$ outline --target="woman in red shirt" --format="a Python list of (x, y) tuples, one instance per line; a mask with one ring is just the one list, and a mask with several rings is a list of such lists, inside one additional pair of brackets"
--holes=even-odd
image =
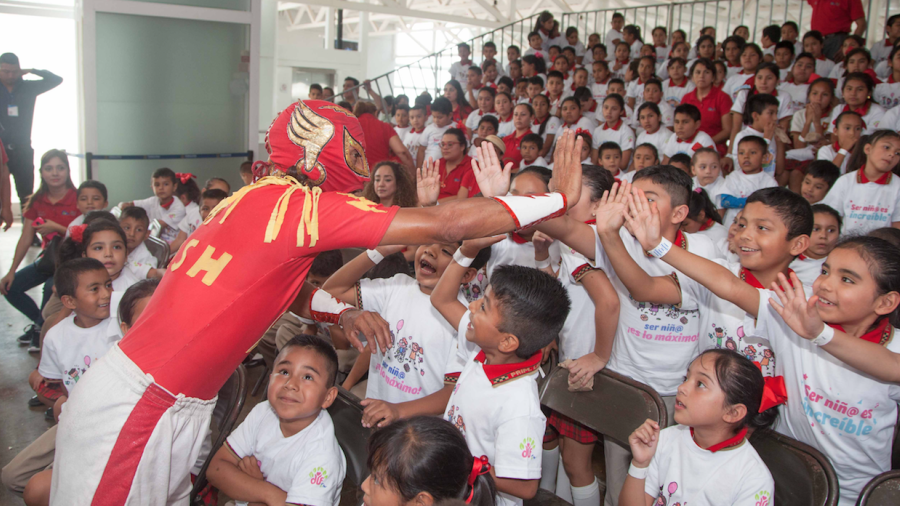
[(532, 133), (532, 128), (534, 116), (534, 110), (531, 105), (525, 103), (516, 105), (513, 114), (513, 123), (515, 130), (512, 134), (507, 135), (503, 139), (506, 149), (504, 154), (503, 163), (505, 164), (509, 162), (513, 163), (513, 171), (517, 170), (522, 160), (522, 156), (520, 152), (520, 144), (525, 135)]
[[(33, 322), (19, 338), (19, 342), (23, 344), (31, 343), (30, 353), (40, 351), (39, 342), (40, 328), (43, 323), (41, 309), (46, 303), (52, 292), (53, 266), (41, 268), (41, 257), (20, 270), (16, 272), (38, 232), (42, 237), (42, 247), (46, 248), (52, 239), (57, 236), (64, 237), (69, 223), (81, 214), (77, 208), (77, 194), (70, 176), (70, 170), (66, 152), (59, 150), (50, 150), (42, 156), (40, 169), (41, 183), (39, 188), (25, 203), (23, 215), (24, 219), (23, 231), (17, 244), (9, 272), (0, 281), (0, 291), (11, 305), (21, 312)], [(25, 292), (41, 284), (44, 284), (42, 300), (40, 307)], [(45, 249), (44, 254), (50, 253)]]
[(690, 76), (696, 87), (693, 91), (684, 95), (681, 104), (694, 104), (701, 112), (701, 123), (700, 130), (710, 135), (715, 143), (717, 151), (723, 156), (726, 152), (726, 145), (732, 129), (732, 122), (730, 114), (733, 101), (722, 90), (714, 86), (716, 69), (714, 64), (710, 59), (700, 58), (692, 66), (690, 70)]
[(467, 156), (467, 141), (464, 132), (457, 128), (450, 128), (444, 134), (440, 145), (442, 157), (438, 162), (441, 182), (441, 188), (438, 200), (464, 199), (476, 195), (480, 191), (474, 176), (471, 157)]
[(380, 204), (385, 207), (396, 205), (400, 207), (417, 207), (417, 196), (416, 181), (412, 179), (408, 172), (395, 162), (385, 161), (376, 165), (372, 171), (372, 175), (363, 190), (363, 197), (373, 202)]
[(453, 107), (453, 111), (451, 116), (454, 123), (464, 122), (473, 109), (466, 99), (465, 94), (460, 84), (457, 80), (450, 80), (445, 85), (444, 90), (444, 97), (450, 101)]

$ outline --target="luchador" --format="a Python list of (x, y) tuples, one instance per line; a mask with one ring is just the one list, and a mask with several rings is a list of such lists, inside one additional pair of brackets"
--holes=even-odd
[[(84, 375), (66, 404), (59, 423), (51, 491), (51, 505), (144, 505), (187, 504), (191, 485), (189, 473), (209, 432), (210, 420), (218, 391), (270, 325), (288, 309), (308, 318), (343, 326), (349, 335), (360, 332), (383, 347), (390, 339), (386, 325), (375, 315), (357, 311), (303, 282), (317, 253), (342, 248), (445, 243), (509, 232), (561, 214), (578, 200), (581, 189), (580, 149), (571, 132), (564, 133), (559, 146), (566, 152), (557, 159), (555, 179), (558, 192), (539, 196), (474, 198), (427, 208), (385, 208), (351, 194), (363, 187), (369, 176), (363, 132), (356, 118), (342, 107), (321, 100), (293, 103), (274, 120), (265, 138), (270, 160), (255, 170), (261, 177), (220, 204), (175, 255), (149, 305), (128, 335)], [(484, 173), (501, 173), (495, 158), (484, 163)]]

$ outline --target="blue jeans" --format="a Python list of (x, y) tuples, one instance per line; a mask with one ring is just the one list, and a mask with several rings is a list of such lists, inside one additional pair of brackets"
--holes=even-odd
[[(37, 261), (22, 268), (17, 271), (6, 298), (8, 302), (40, 328), (44, 321), (40, 310), (48, 301), (52, 293), (53, 277), (41, 273), (37, 267)], [(44, 284), (41, 304), (39, 308), (33, 299), (24, 292), (42, 284)]]

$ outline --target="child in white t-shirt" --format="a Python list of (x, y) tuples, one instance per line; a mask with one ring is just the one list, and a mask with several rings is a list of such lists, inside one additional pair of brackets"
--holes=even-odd
[(634, 146), (635, 135), (632, 129), (627, 125), (624, 117), (625, 107), (623, 98), (615, 93), (606, 97), (602, 105), (604, 122), (593, 131), (593, 146), (592, 159), (595, 164), (599, 164), (599, 147), (606, 142), (614, 142), (621, 148), (621, 158), (619, 162), (619, 169), (623, 170), (628, 167)]
[(183, 220), (179, 226), (179, 233), (175, 240), (171, 243), (171, 251), (176, 252), (192, 233), (203, 223), (210, 212), (223, 200), (229, 196), (224, 191), (216, 189), (204, 190), (201, 195), (196, 218), (188, 216)]
[(470, 113), (466, 119), (465, 124), (467, 136), (474, 138), (472, 135), (477, 128), (481, 119), (486, 116), (497, 116), (494, 112), (494, 100), (497, 92), (494, 88), (485, 86), (478, 90), (477, 101), (478, 108)]
[(830, 120), (829, 132), (833, 131), (838, 116), (844, 112), (853, 111), (861, 115), (863, 120), (863, 135), (869, 135), (878, 129), (882, 118), (886, 112), (884, 108), (870, 99), (874, 90), (874, 83), (869, 75), (862, 73), (851, 73), (845, 77), (841, 90), (845, 105), (834, 107)]
[(644, 101), (644, 88), (649, 79), (653, 78), (655, 67), (655, 58), (648, 56), (640, 58), (638, 69), (638, 78), (628, 84), (626, 91), (626, 97), (627, 104), (630, 108), (634, 109), (640, 106)]
[(835, 142), (831, 144), (827, 144), (819, 148), (816, 156), (817, 160), (826, 160), (831, 162), (840, 169), (842, 175), (847, 173), (848, 166), (851, 154), (862, 135), (863, 129), (863, 121), (861, 117), (858, 113), (852, 111), (848, 111), (839, 114), (835, 122), (834, 132), (832, 134), (832, 138), (836, 138)]
[[(635, 118), (637, 121), (638, 134), (635, 143), (637, 146), (647, 143), (653, 145), (657, 152), (657, 154), (663, 150), (667, 141), (675, 134), (669, 129), (663, 126), (661, 122), (662, 118), (659, 105), (649, 102), (645, 102), (638, 110)], [(667, 108), (668, 103), (662, 102)]]
[(715, 244), (720, 242), (726, 238), (728, 232), (722, 223), (722, 219), (716, 207), (711, 200), (709, 196), (703, 188), (697, 187), (692, 191), (689, 206), (689, 211), (687, 216), (682, 224), (682, 230), (690, 234), (696, 234), (705, 235)]
[[(810, 82), (815, 66), (815, 59), (807, 53), (799, 55), (790, 70), (791, 76), (789, 80), (779, 78), (780, 83), (777, 88), (779, 93), (783, 93), (790, 97), (790, 109), (791, 113), (796, 115), (800, 111), (804, 110), (809, 102), (809, 88), (815, 81)], [(833, 84), (829, 92), (833, 96)]]
[[(662, 99), (662, 89), (660, 81), (656, 78), (652, 78), (644, 84), (644, 102), (640, 105), (649, 104), (655, 105), (658, 111), (659, 121), (660, 125), (671, 134), (674, 123), (674, 107)], [(643, 129), (640, 124), (640, 119), (641, 109), (640, 106), (632, 119), (631, 124), (638, 134), (642, 133)]]
[(780, 139), (775, 136), (775, 131), (778, 124), (778, 114), (779, 102), (774, 96), (767, 94), (758, 94), (750, 97), (740, 117), (744, 126), (734, 137), (731, 144), (733, 148), (729, 156), (735, 162), (738, 157), (738, 149), (743, 138), (749, 136), (756, 136), (765, 139), (767, 152), (766, 160), (763, 166), (763, 171), (773, 177), (783, 177), (784, 171), (784, 155), (785, 151)]
[(525, 135), (520, 143), (520, 151), (522, 159), (518, 168), (520, 171), (530, 166), (547, 167), (548, 165), (545, 159), (539, 155), (543, 147), (543, 139), (536, 133), (531, 133)]
[(422, 167), (425, 159), (439, 160), (442, 156), (440, 145), (442, 141), (443, 135), (452, 125), (452, 105), (449, 100), (443, 97), (438, 97), (433, 103), (431, 107), (431, 115), (434, 121), (432, 125), (427, 126), (419, 138), (418, 142), (420, 147), (417, 154), (416, 167)]
[(667, 60), (667, 78), (662, 82), (663, 98), (668, 104), (674, 108), (678, 106), (685, 95), (695, 89), (695, 84), (686, 77), (686, 63), (683, 58), (675, 58)]
[(669, 137), (665, 144), (661, 153), (663, 164), (667, 164), (672, 156), (683, 153), (690, 157), (702, 147), (715, 148), (715, 143), (711, 137), (704, 132), (700, 131), (701, 117), (699, 109), (692, 104), (681, 104), (675, 108), (674, 121), (674, 136)]
[(657, 148), (653, 144), (647, 143), (641, 143), (635, 147), (631, 170), (623, 174), (620, 174), (620, 181), (632, 182), (635, 175), (640, 171), (648, 167), (651, 167), (659, 163), (659, 156)]
[(883, 82), (876, 84), (874, 95), (875, 101), (884, 108), (889, 110), (895, 108), (900, 102), (900, 49), (893, 47), (890, 52), (890, 57), (887, 61), (890, 70), (890, 74)]
[(823, 265), (827, 257), (837, 244), (841, 234), (842, 218), (833, 208), (824, 204), (816, 204), (812, 206), (814, 222), (808, 248), (792, 262), (790, 266), (804, 285), (811, 286), (821, 273)]
[[(127, 250), (126, 268), (138, 279), (150, 278), (160, 278), (163, 270), (158, 270), (158, 259), (151, 253), (144, 243), (150, 234), (149, 227), (149, 219), (145, 210), (136, 206), (124, 209), (119, 218), (119, 224), (125, 233)], [(176, 239), (173, 243), (182, 244)]]
[(177, 176), (171, 169), (161, 168), (153, 172), (152, 179), (152, 188), (155, 196), (146, 199), (129, 202), (124, 202), (119, 205), (123, 209), (132, 205), (144, 208), (147, 212), (150, 221), (157, 220), (161, 226), (160, 237), (170, 243), (174, 240), (177, 234), (177, 226), (185, 216), (185, 208), (181, 201), (174, 196), (177, 186)]
[[(202, 223), (199, 208), (199, 203), (201, 195), (201, 191), (194, 180), (197, 177), (191, 174), (176, 173), (179, 182), (175, 193), (177, 198), (181, 201), (185, 208), (185, 216), (177, 225), (179, 232), (185, 231), (188, 236)], [(173, 249), (177, 252), (177, 247)]]
[(413, 160), (417, 160), (417, 157), (420, 145), (420, 141), (426, 128), (427, 112), (426, 107), (417, 105), (410, 109), (409, 116), (411, 128), (409, 132), (401, 138), (402, 141), (409, 151)]
[(757, 136), (745, 136), (738, 142), (736, 169), (725, 179), (725, 186), (720, 196), (720, 201), (717, 205), (726, 210), (724, 222), (732, 221), (736, 213), (744, 207), (748, 196), (759, 189), (779, 186), (776, 180), (762, 169), (771, 156), (768, 150), (768, 144), (764, 138)]
[(713, 148), (701, 148), (694, 153), (691, 160), (691, 172), (693, 176), (693, 190), (701, 189), (705, 190), (709, 199), (719, 211), (720, 218), (724, 213), (719, 202), (719, 197), (724, 189), (725, 185), (725, 179), (722, 175), (719, 153)]
[(225, 444), (214, 456), (206, 474), (210, 483), (241, 504), (252, 503), (278, 504), (285, 503), (315, 506), (338, 506), (346, 470), (346, 460), (335, 436), (333, 423), (326, 409), (333, 403), (339, 391), (334, 385), (338, 362), (334, 349), (320, 337), (301, 334), (289, 341), (278, 354), (267, 390), (267, 399), (254, 407), (247, 417), (228, 437)]
[(624, 16), (621, 13), (615, 12), (611, 20), (611, 28), (607, 31), (604, 42), (608, 52), (613, 53), (617, 45), (625, 40), (622, 30), (625, 22)]
[(629, 472), (618, 502), (623, 506), (650, 504), (656, 498), (655, 504), (687, 504), (699, 506), (770, 504), (774, 497), (774, 480), (765, 463), (748, 440), (748, 429), (761, 430), (768, 428), (775, 422), (777, 411), (764, 405), (766, 384), (755, 365), (738, 354), (727, 350), (709, 350), (697, 357), (689, 367), (684, 383), (679, 387), (674, 416), (678, 424), (661, 430), (657, 422), (648, 420), (631, 434), (629, 443), (633, 456)]
[(108, 206), (107, 197), (107, 189), (100, 181), (88, 180), (81, 183), (78, 188), (76, 195), (77, 201), (76, 206), (81, 214), (78, 216), (67, 226), (66, 237), (70, 237), (72, 228), (83, 224), (86, 216), (89, 212), (103, 210)]
[(890, 130), (879, 130), (867, 139), (864, 148), (866, 155), (860, 167), (840, 177), (822, 202), (837, 210), (843, 218), (845, 229), (857, 234), (863, 234), (875, 229), (887, 226), (900, 227), (900, 181), (891, 172), (900, 160), (900, 135)]

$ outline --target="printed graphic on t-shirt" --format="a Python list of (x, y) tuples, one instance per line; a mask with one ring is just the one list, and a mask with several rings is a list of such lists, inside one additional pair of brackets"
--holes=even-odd
[(79, 380), (81, 376), (90, 368), (92, 362), (96, 361), (96, 358), (92, 359), (91, 357), (86, 355), (83, 359), (84, 361), (84, 367), (81, 367), (81, 364), (77, 364), (67, 370), (65, 375), (63, 378), (63, 383), (69, 392)]
[[(856, 438), (862, 441), (868, 440), (870, 435), (878, 424), (878, 420), (874, 414), (879, 405), (870, 405), (868, 399), (839, 399), (830, 392), (813, 387), (809, 381), (809, 375), (804, 373), (801, 383), (804, 393), (802, 404), (811, 426), (823, 435)], [(894, 423), (894, 419), (887, 422)]]
[(326, 488), (328, 484), (327, 485), (328, 474), (327, 470), (323, 467), (315, 467), (309, 474), (310, 480), (310, 484), (321, 487)]
[(534, 440), (529, 437), (527, 437), (520, 443), (519, 448), (521, 451), (521, 455), (523, 459), (529, 460), (533, 460), (537, 458), (537, 453), (539, 450)]
[[(663, 485), (660, 486), (659, 494), (653, 506), (668, 506), (672, 499), (672, 495), (676, 493), (678, 489), (678, 483), (673, 481), (668, 484), (665, 491), (663, 489)], [(682, 504), (680, 503), (672, 503), (673, 505), (676, 504)]]
[(461, 285), (461, 290), (464, 297), (468, 302), (472, 302), (481, 298), (484, 292), (484, 288), (488, 282), (484, 268), (482, 268), (470, 282)]
[(774, 376), (775, 360), (774, 352), (764, 343), (758, 342), (760, 338), (745, 336), (743, 326), (738, 327), (733, 337), (725, 327), (713, 323), (707, 332), (707, 336), (715, 349), (724, 348), (733, 351), (737, 351), (759, 367), (764, 376)]
[(763, 490), (757, 493), (754, 498), (757, 501), (754, 506), (768, 506), (771, 502), (772, 498), (771, 497), (771, 492)]
[(682, 310), (672, 305), (643, 302), (637, 302), (629, 294), (629, 299), (639, 312), (641, 321), (646, 322), (641, 329), (630, 327), (625, 331), (648, 340), (675, 342), (697, 342), (698, 334), (688, 335), (682, 334), (690, 320), (698, 318), (698, 310), (688, 311)]
[(855, 204), (851, 198), (848, 202), (850, 211), (850, 214), (844, 217), (845, 220), (860, 220), (890, 223), (892, 212), (889, 208), (878, 205), (866, 204), (863, 205)]
[[(466, 428), (463, 417), (459, 413), (460, 410), (458, 406), (451, 405), (446, 415), (445, 419), (453, 424), (461, 433), (464, 437), (466, 434)], [(454, 393), (458, 389), (459, 385), (454, 388)]]
[(408, 374), (417, 374), (424, 377), (426, 373), (424, 366), (424, 347), (414, 340), (413, 336), (401, 337), (398, 341), (397, 336), (403, 328), (404, 320), (400, 319), (396, 325), (396, 332), (391, 330), (392, 341), (396, 343), (396, 349), (392, 352), (388, 352), (380, 364), (376, 365), (376, 370), (388, 385), (406, 393), (417, 394), (421, 393), (421, 387), (411, 387), (404, 382)]

